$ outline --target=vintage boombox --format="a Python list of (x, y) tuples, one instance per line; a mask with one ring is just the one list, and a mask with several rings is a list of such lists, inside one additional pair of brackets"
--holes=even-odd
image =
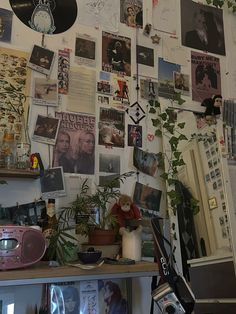
[(26, 267), (35, 263), (39, 261), (43, 256), (47, 247), (45, 238), (42, 233), (42, 232), (31, 227), (20, 226), (12, 225), (7, 225), (5, 226), (0, 226), (0, 270), (14, 269)]

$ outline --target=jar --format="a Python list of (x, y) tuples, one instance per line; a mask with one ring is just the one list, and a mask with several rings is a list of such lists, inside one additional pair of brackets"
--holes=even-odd
[(11, 168), (15, 168), (16, 162), (16, 143), (14, 137), (14, 133), (10, 131), (6, 131), (4, 134), (2, 147), (1, 154), (3, 158), (4, 162), (4, 168), (11, 169)]

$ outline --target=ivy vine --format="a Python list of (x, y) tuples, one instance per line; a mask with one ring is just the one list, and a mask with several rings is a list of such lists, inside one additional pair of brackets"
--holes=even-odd
[(206, 0), (206, 3), (209, 5), (213, 5), (218, 8), (221, 8), (225, 5), (223, 4), (227, 4), (227, 6), (230, 10), (231, 8), (233, 12), (236, 12), (236, 0)]
[[(167, 108), (162, 111), (160, 103), (156, 100), (149, 100), (149, 112), (157, 117), (152, 119), (152, 125), (156, 128), (155, 133), (156, 137), (161, 137), (165, 136), (168, 140), (171, 151), (169, 155), (164, 152), (159, 153), (159, 167), (163, 169), (163, 173), (159, 176), (166, 181), (167, 185), (167, 194), (172, 210), (175, 216), (177, 207), (181, 202), (181, 197), (175, 189), (175, 185), (178, 180), (178, 176), (177, 178), (179, 167), (186, 165), (183, 159), (181, 151), (179, 149), (179, 143), (182, 141), (187, 141), (188, 139), (183, 132), (185, 126), (185, 122), (178, 123), (176, 114), (175, 110), (171, 108)], [(171, 102), (177, 102), (180, 106), (186, 101), (181, 98), (181, 93), (176, 93), (176, 94)]]

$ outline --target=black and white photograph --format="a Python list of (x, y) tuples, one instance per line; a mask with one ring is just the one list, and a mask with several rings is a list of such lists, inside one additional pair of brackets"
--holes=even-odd
[[(108, 184), (112, 181), (116, 179), (119, 175), (119, 173), (115, 174), (111, 174), (103, 175), (99, 175), (99, 186), (104, 186)], [(119, 180), (115, 180), (117, 181), (115, 182), (113, 187), (116, 188), (120, 188), (120, 182)]]
[(119, 155), (107, 154), (99, 154), (99, 172), (113, 173), (120, 174), (120, 157)]
[(12, 28), (12, 20), (13, 12), (9, 10), (1, 8), (0, 9), (0, 41), (9, 43), (11, 42)]
[(54, 167), (52, 168), (46, 169), (43, 174), (40, 178), (41, 186), (41, 190), (43, 199), (54, 198), (55, 198), (66, 195), (64, 180), (63, 168), (61, 167)]
[(34, 44), (32, 51), (27, 65), (32, 69), (43, 74), (48, 75), (50, 74), (52, 67), (55, 54), (54, 51), (49, 50), (45, 48), (35, 45)]
[(76, 36), (75, 49), (75, 61), (76, 63), (88, 66), (95, 66), (96, 64), (96, 43), (95, 39), (89, 37), (89, 36), (82, 35), (78, 35)]
[(154, 65), (154, 49), (138, 45), (136, 47), (136, 52), (137, 62), (138, 64), (142, 64), (144, 65), (153, 67)]
[(200, 50), (209, 52), (221, 55), (225, 55), (225, 42), (224, 35), (223, 14), (223, 10), (215, 7), (201, 4), (197, 2), (186, 0), (181, 0), (181, 29), (182, 45)]
[(156, 100), (158, 97), (158, 82), (150, 79), (140, 79), (140, 91), (141, 97), (147, 100)]
[(60, 119), (55, 118), (46, 116), (38, 115), (37, 117), (32, 139), (33, 140), (37, 142), (40, 142), (48, 144), (55, 145), (60, 124)]
[(35, 78), (34, 83), (34, 94), (33, 103), (36, 105), (53, 106), (57, 106), (58, 104), (58, 99), (57, 95), (58, 87), (57, 80), (53, 79), (39, 78)]

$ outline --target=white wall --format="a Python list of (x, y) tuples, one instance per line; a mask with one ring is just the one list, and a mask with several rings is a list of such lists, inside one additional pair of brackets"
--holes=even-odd
[[(171, 36), (168, 34), (153, 30), (151, 35), (157, 34), (162, 38), (159, 45), (152, 44), (151, 39), (142, 35), (142, 31), (130, 28), (123, 24), (119, 24), (119, 35), (127, 36), (131, 38), (132, 52), (132, 69), (131, 82), (133, 87), (131, 91), (131, 104), (136, 100), (136, 92), (135, 90), (136, 82), (132, 77), (136, 72), (136, 62), (135, 49), (136, 43), (153, 48), (155, 52), (155, 65), (153, 69), (140, 65), (139, 68), (139, 74), (144, 76), (157, 78), (158, 69), (157, 66), (157, 59), (162, 56), (163, 46), (165, 43), (165, 39)], [(98, 74), (101, 69), (101, 57), (102, 29), (97, 29), (80, 25), (77, 18), (76, 23), (65, 33), (58, 35), (46, 35), (45, 40), (46, 48), (53, 50), (57, 53), (58, 49), (70, 48), (71, 52), (71, 65), (75, 67), (74, 56), (75, 38), (76, 34), (86, 34), (96, 38), (97, 42), (96, 69)], [(0, 203), (4, 206), (10, 206), (19, 203), (31, 202), (39, 198), (41, 194), (39, 180), (23, 179), (7, 179), (8, 185), (0, 187)], [(227, 51), (227, 57), (221, 57), (217, 55), (220, 59), (222, 79), (222, 91), (223, 97), (234, 97), (232, 77), (235, 77), (229, 62), (235, 54), (236, 47), (235, 32), (235, 16), (233, 16), (226, 11), (224, 14), (225, 22), (225, 36)], [(34, 44), (41, 45), (41, 35), (23, 25), (15, 15), (13, 21), (13, 25), (12, 40), (11, 44), (0, 43), (1, 46), (20, 50), (30, 52)], [(143, 314), (148, 312), (150, 301), (150, 284), (149, 280), (143, 279), (141, 280), (135, 279), (134, 284), (135, 289), (133, 293), (134, 305), (133, 313), (138, 314)], [(145, 100), (139, 99), (140, 103), (147, 114), (147, 118), (140, 123), (143, 128), (143, 150), (147, 150), (151, 152), (158, 152), (162, 149), (160, 143), (156, 138), (152, 143), (146, 140), (147, 134), (155, 131), (151, 123), (151, 116), (148, 114)], [(124, 149), (113, 148), (111, 152), (121, 154), (121, 173), (130, 170), (134, 170), (132, 163), (132, 148), (126, 146)], [(32, 152), (39, 152), (46, 168), (49, 164), (47, 145), (32, 142)], [(163, 190), (163, 186), (159, 179), (148, 176), (140, 173), (139, 178), (139, 182)], [(30, 133), (31, 135), (36, 115), (39, 113), (47, 115), (47, 108), (31, 105), (30, 120)], [(151, 5), (153, 0), (144, 0), (144, 25), (152, 22)], [(109, 149), (96, 145), (96, 168), (95, 175), (91, 177), (94, 182), (98, 183), (98, 152), (109, 153)], [(138, 178), (131, 178), (121, 187), (121, 192), (125, 192), (132, 195), (135, 182)], [(176, 1), (177, 5), (177, 15), (176, 13), (177, 27), (176, 44), (181, 44), (180, 33), (180, 1)], [(187, 66), (183, 67), (181, 72), (191, 74), (190, 63), (190, 53), (191, 49), (185, 48), (188, 58)], [(183, 106), (184, 108), (195, 107), (201, 110), (198, 103), (192, 101), (190, 97), (185, 97), (186, 102)], [(57, 58), (56, 58), (51, 76), (52, 78), (56, 78), (57, 72)], [(65, 110), (67, 101), (67, 97), (62, 95), (61, 108), (59, 109)], [(8, 0), (1, 0), (1, 7), (11, 9)], [(161, 208), (165, 210), (165, 193), (162, 194)], [(39, 73), (32, 71), (32, 82), (35, 77), (42, 77)], [(126, 124), (133, 124), (126, 114)], [(35, 298), (35, 291), (28, 288), (26, 294), (30, 291)], [(167, 100), (160, 99), (163, 104), (170, 105)], [(24, 314), (23, 310), (19, 308), (16, 314)], [(55, 110), (50, 108), (49, 111), (52, 115)], [(181, 255), (177, 254), (178, 263)], [(24, 299), (24, 293), (19, 300)], [(24, 290), (18, 289), (18, 292)], [(32, 302), (34, 305), (35, 299)]]

